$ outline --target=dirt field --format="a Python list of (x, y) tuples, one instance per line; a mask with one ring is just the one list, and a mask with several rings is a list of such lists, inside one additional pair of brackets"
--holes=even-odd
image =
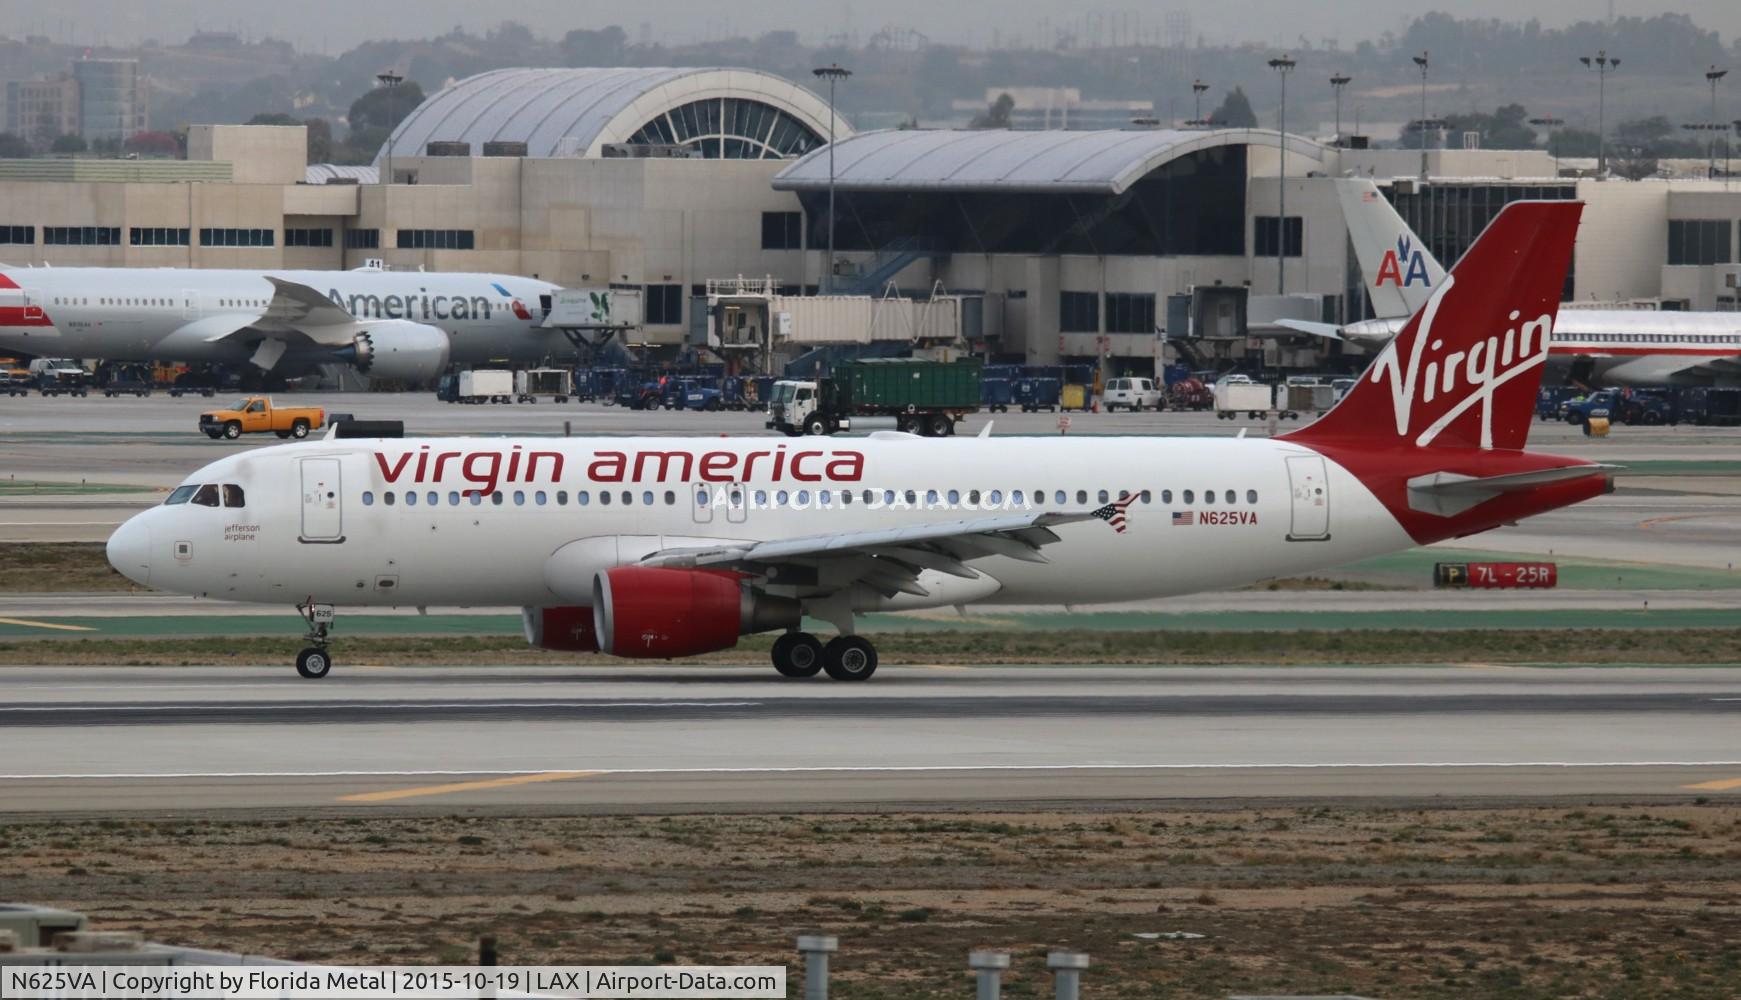
[[(1683, 805), (1528, 808), (1170, 808), (1052, 813), (621, 817), (353, 817), (256, 821), (0, 822), (0, 896), (83, 910), (105, 928), (134, 927), (159, 940), (347, 964), (466, 962), (479, 933), (499, 934), (503, 963), (790, 963), (793, 996), (803, 988), (791, 944), (801, 931), (839, 935), (834, 995), (845, 999), (970, 997), (964, 959), (972, 947), (1012, 952), (1006, 996), (1051, 996), (1043, 954), (1059, 946), (1092, 953), (1086, 997), (1224, 997), (1230, 993), (1354, 993), (1385, 998), (1735, 997), (1741, 985), (1741, 802), (1690, 800)], [(1197, 940), (1137, 937), (1178, 931), (1205, 935)]]

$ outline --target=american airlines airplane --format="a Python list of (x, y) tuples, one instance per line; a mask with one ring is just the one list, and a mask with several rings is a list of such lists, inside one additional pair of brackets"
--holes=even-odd
[(424, 382), (443, 372), (451, 361), (474, 363), (500, 358), (533, 362), (567, 347), (561, 331), (541, 325), (557, 286), (533, 279), (493, 274), (395, 272), (372, 266), (348, 271), (263, 271), (117, 268), (0, 268), (0, 350), (36, 356), (128, 361), (251, 364), (262, 372), (300, 373), (322, 363), (344, 362), (373, 377)]
[[(1550, 349), (1549, 378), (1575, 377), (1579, 382), (1628, 386), (1736, 384), (1741, 381), (1741, 313), (1587, 309), (1570, 304), (1562, 308)], [(1342, 326), (1290, 320), (1278, 321), (1278, 325), (1315, 334), (1361, 341), (1387, 341), (1421, 308), (1446, 275), (1442, 267), (1370, 180), (1336, 180), (1355, 251), (1377, 319)]]
[[(1001, 603), (1107, 603), (1191, 593), (1293, 574), (1476, 532), (1588, 499), (1609, 490), (1609, 466), (1523, 450), (1582, 206), (1568, 201), (1509, 205), (1349, 394), (1318, 422), (1279, 438), (1084, 437), (932, 439), (885, 431), (864, 439), (696, 438), (459, 438), (308, 441), (235, 454), (197, 471), (156, 507), (127, 520), (108, 541), (108, 560), (127, 577), (156, 589), (217, 599), (297, 606), (310, 628), (296, 667), (305, 678), (327, 675), (336, 607), (520, 604), (528, 642), (549, 649), (666, 660), (732, 647), (743, 634), (779, 630), (772, 663), (783, 676), (865, 680), (877, 670), (876, 648), (853, 627), (862, 613)], [(801, 628), (805, 617), (829, 623), (840, 635), (825, 643)]]

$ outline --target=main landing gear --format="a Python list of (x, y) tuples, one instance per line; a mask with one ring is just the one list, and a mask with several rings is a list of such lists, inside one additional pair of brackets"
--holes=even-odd
[(335, 618), (335, 606), (308, 602), (297, 605), (297, 610), (309, 627), (306, 638), (312, 645), (299, 653), (296, 660), (296, 669), (300, 676), (306, 679), (322, 679), (330, 672), (332, 662), (329, 650), (331, 629)]
[(775, 669), (783, 676), (794, 678), (814, 677), (818, 672), (826, 672), (830, 678), (840, 681), (861, 681), (869, 679), (877, 670), (878, 658), (874, 645), (868, 640), (858, 635), (842, 635), (824, 644), (813, 635), (802, 632), (788, 632), (777, 638), (770, 653)]

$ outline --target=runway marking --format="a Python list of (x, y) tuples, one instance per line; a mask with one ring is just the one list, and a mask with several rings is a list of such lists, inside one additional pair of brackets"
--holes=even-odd
[(1487, 762), (1475, 761), (1383, 762), (1262, 762), (1010, 764), (865, 765), (761, 767), (580, 768), (450, 769), (355, 771), (214, 772), (132, 772), (0, 774), (0, 781), (271, 778), (400, 778), (494, 776), (515, 777), (534, 773), (585, 773), (596, 776), (809, 774), (1088, 771), (1272, 770), (1501, 769), (1546, 768), (1559, 769), (1676, 767), (1741, 768), (1741, 760), (1689, 761), (1541, 761)]
[(305, 711), (309, 709), (337, 708), (416, 709), (531, 709), (546, 708), (585, 709), (634, 708), (709, 708), (758, 707), (763, 703), (749, 701), (701, 702), (653, 701), (649, 702), (468, 702), (382, 703), (364, 701), (315, 701), (302, 703), (264, 702), (205, 702), (145, 705), (111, 705), (99, 702), (80, 705), (20, 706), (0, 706), (0, 714), (11, 712), (53, 713), (58, 712), (167, 712), (209, 710), (248, 711)]
[(1643, 530), (1653, 530), (1657, 525), (1687, 520), (1717, 517), (1727, 517), (1735, 515), (1733, 510), (1722, 509), (1709, 512), (1659, 516), (1639, 521), (1636, 526)]
[(82, 632), (98, 631), (91, 627), (54, 623), (18, 618), (0, 617), (0, 625), (9, 625), (56, 630)]
[(1696, 784), (1684, 785), (1683, 788), (1697, 790), (1709, 790), (1726, 791), (1741, 788), (1741, 778), (1730, 778), (1710, 781)]
[(603, 773), (598, 771), (556, 771), (485, 780), (356, 794), (339, 797), (338, 801), (351, 802), (378, 802), (457, 793), (462, 792), (565, 780), (593, 776)]

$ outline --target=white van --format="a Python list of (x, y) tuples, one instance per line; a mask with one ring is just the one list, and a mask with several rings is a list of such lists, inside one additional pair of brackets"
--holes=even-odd
[(1161, 410), (1163, 406), (1163, 394), (1150, 378), (1131, 377), (1112, 379), (1105, 384), (1103, 395), (1103, 404), (1108, 413), (1121, 407), (1133, 412), (1145, 409)]

